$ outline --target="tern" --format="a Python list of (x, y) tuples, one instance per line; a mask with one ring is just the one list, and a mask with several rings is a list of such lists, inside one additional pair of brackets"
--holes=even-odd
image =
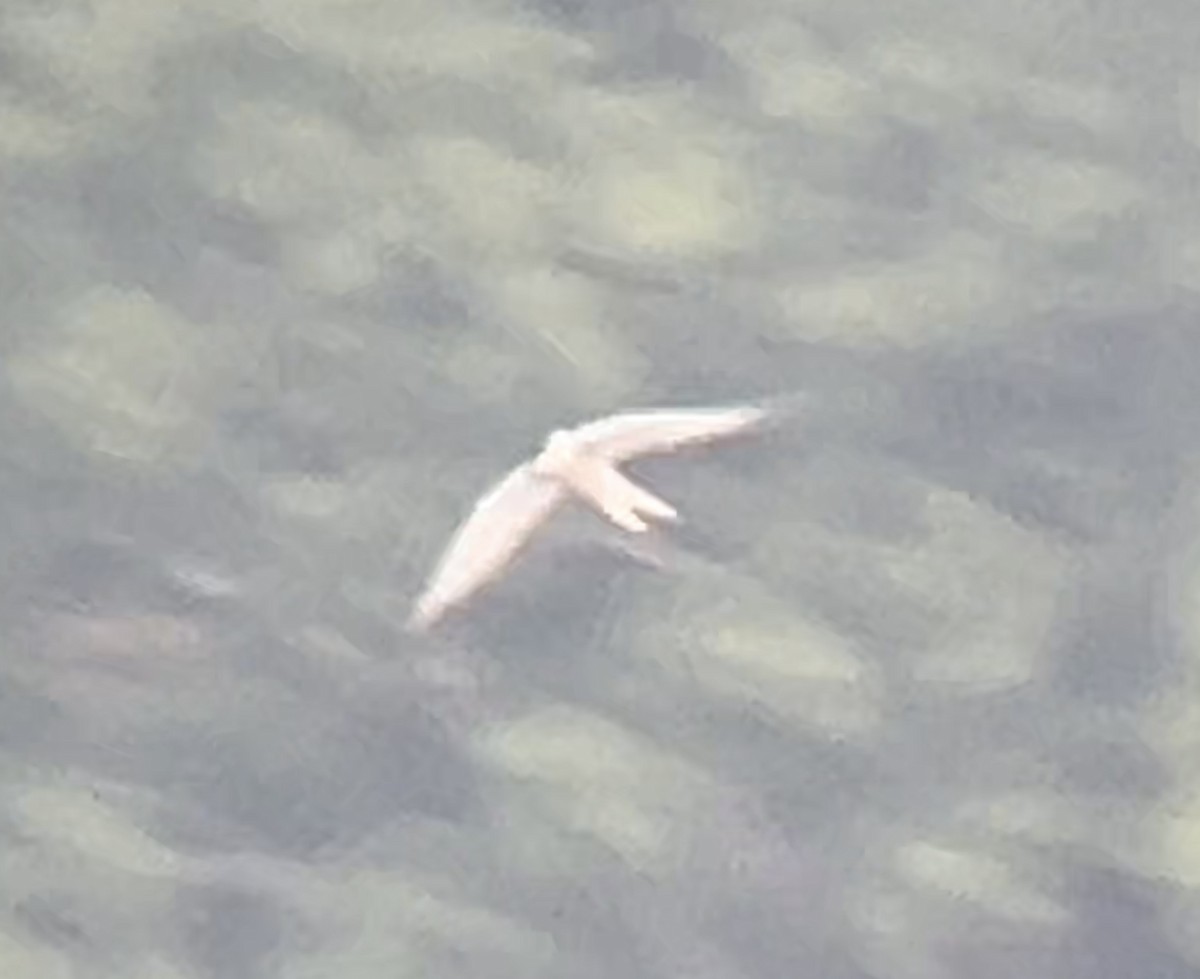
[(670, 522), (678, 520), (676, 508), (631, 480), (617, 468), (626, 461), (737, 435), (761, 425), (769, 415), (764, 407), (745, 406), (702, 409), (649, 409), (605, 417), (572, 429), (552, 431), (538, 456), (519, 465), (492, 487), (479, 501), (451, 539), (415, 604), (407, 625), (411, 632), (425, 632), (438, 623), (450, 610), (459, 607), (500, 575), (510, 564), (538, 528), (572, 498), (591, 507), (630, 535), (648, 532), (651, 520)]

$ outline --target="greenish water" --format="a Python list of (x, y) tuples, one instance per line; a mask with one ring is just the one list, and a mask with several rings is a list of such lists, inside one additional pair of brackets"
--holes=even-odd
[[(645, 3), (268, 0), (252, 4), (102, 0), (76, 4), (9, 3), (0, 14), (0, 554), (0, 974), (9, 977), (780, 977), (1190, 977), (1200, 972), (1200, 575), (1200, 207), (1200, 12), (1184, 3)], [(432, 637), (403, 631), (411, 599), (471, 500), (554, 427), (624, 407), (802, 395), (804, 411), (758, 440), (638, 466), (638, 475), (685, 514), (663, 571), (642, 568), (586, 519), (564, 520), (498, 585)]]

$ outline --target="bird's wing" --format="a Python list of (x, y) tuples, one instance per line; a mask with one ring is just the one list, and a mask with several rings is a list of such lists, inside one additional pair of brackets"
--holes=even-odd
[(559, 482), (535, 475), (527, 463), (511, 472), (482, 498), (451, 540), (415, 605), (409, 621), (410, 630), (422, 631), (432, 626), (451, 607), (463, 602), (485, 584), (504, 570), (533, 532), (566, 497)]
[(649, 410), (611, 416), (580, 426), (571, 433), (582, 445), (602, 458), (617, 462), (643, 455), (669, 451), (682, 446), (726, 437), (758, 425), (767, 418), (768, 412), (759, 406), (684, 410)]

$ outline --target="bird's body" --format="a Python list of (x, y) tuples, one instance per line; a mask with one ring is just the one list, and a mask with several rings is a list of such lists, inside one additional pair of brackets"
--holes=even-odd
[(571, 498), (582, 501), (631, 534), (649, 530), (649, 520), (674, 521), (679, 517), (674, 507), (627, 478), (617, 467), (632, 458), (663, 452), (740, 433), (764, 422), (768, 412), (756, 407), (683, 410), (655, 410), (610, 416), (572, 429), (552, 432), (537, 457), (517, 467), (483, 496), (452, 539), (414, 607), (408, 627), (421, 632), (435, 625), (452, 607), (459, 606), (506, 568), (537, 528)]

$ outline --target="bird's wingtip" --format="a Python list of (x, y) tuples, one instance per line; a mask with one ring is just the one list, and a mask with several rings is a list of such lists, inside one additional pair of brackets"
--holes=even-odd
[(809, 403), (809, 397), (804, 394), (789, 394), (765, 398), (752, 405), (749, 410), (755, 412), (754, 424), (763, 424), (783, 422), (799, 414)]
[(429, 633), (443, 614), (444, 609), (426, 601), (419, 600), (414, 606), (405, 623), (405, 631), (414, 635), (423, 635)]

